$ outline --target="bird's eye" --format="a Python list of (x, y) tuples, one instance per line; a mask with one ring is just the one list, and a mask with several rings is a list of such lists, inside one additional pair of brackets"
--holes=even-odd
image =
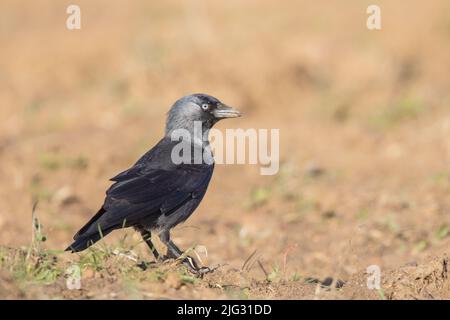
[(209, 109), (209, 105), (205, 103), (206, 104), (202, 104), (201, 107), (204, 111), (208, 110)]

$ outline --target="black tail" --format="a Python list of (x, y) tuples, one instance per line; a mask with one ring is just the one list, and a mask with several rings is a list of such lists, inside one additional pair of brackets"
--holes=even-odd
[(106, 230), (101, 233), (99, 232), (92, 234), (84, 236), (78, 236), (75, 240), (65, 251), (70, 251), (73, 253), (82, 251), (86, 249), (101, 239), (112, 231), (112, 229), (110, 230)]
[(98, 226), (93, 230), (89, 231), (94, 224), (94, 223), (98, 221), (102, 215), (107, 211), (103, 207), (75, 234), (74, 239), (75, 240), (65, 251), (78, 252), (83, 251), (98, 241), (103, 237), (101, 236), (105, 236), (113, 230), (102, 230), (102, 233), (98, 232)]
[(84, 225), (74, 236), (73, 239), (76, 240), (80, 237), (90, 228), (92, 224), (98, 220), (106, 211), (103, 207)]

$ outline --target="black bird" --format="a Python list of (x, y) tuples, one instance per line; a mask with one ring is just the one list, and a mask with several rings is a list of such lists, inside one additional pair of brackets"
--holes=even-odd
[[(112, 178), (113, 183), (106, 193), (104, 204), (88, 223), (75, 234), (73, 242), (65, 251), (79, 252), (84, 250), (114, 230), (128, 227), (132, 227), (139, 232), (157, 260), (168, 258), (177, 259), (184, 253), (170, 240), (170, 230), (174, 227), (188, 218), (198, 206), (205, 194), (214, 169), (214, 163), (208, 140), (208, 130), (221, 119), (239, 117), (240, 113), (227, 106), (215, 98), (206, 94), (193, 94), (182, 98), (175, 102), (168, 113), (165, 132), (165, 136), (149, 151), (140, 158), (134, 166)], [(167, 255), (163, 257), (158, 253), (151, 240), (151, 231), (156, 231), (160, 239), (167, 247)], [(179, 152), (183, 157), (181, 163), (176, 157), (176, 146), (180, 146), (180, 142), (173, 139), (183, 134), (183, 143), (189, 142), (190, 152)], [(209, 268), (200, 268), (192, 258), (187, 257), (183, 261), (193, 273), (200, 273), (209, 272)], [(199, 154), (203, 155), (200, 161), (196, 158)]]

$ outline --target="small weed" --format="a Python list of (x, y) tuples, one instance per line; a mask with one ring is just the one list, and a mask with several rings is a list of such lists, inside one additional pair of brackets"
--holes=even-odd
[(87, 168), (88, 166), (88, 159), (82, 156), (76, 156), (78, 157), (70, 158), (66, 159), (66, 163), (67, 167), (78, 170), (83, 170)]
[(381, 300), (386, 300), (386, 297), (384, 291), (382, 289), (378, 289), (377, 291), (378, 295)]
[(255, 208), (259, 207), (267, 203), (271, 195), (271, 191), (269, 188), (265, 187), (259, 187), (255, 189), (251, 193), (250, 197), (250, 201), (248, 207), (252, 209)]
[(59, 265), (57, 256), (61, 252), (42, 249), (42, 244), (47, 240), (47, 236), (43, 233), (41, 224), (36, 214), (36, 204), (32, 211), (32, 238), (31, 243), (27, 248), (19, 249), (10, 249), (2, 248), (0, 251), (0, 267), (4, 268), (12, 273), (16, 281), (23, 283), (26, 282), (47, 284), (52, 283), (62, 275), (63, 270)]
[(295, 281), (293, 282), (300, 281), (304, 278), (301, 275), (296, 272), (294, 274), (290, 276), (289, 281)]
[(423, 240), (419, 241), (415, 247), (415, 251), (417, 252), (421, 252), (425, 250), (429, 247), (429, 242), (426, 240)]
[(379, 113), (372, 118), (372, 123), (376, 126), (383, 129), (387, 129), (395, 126), (404, 121), (417, 118), (421, 112), (425, 109), (422, 101), (410, 97), (406, 97), (401, 99), (394, 104)]
[(45, 169), (50, 171), (54, 171), (60, 169), (62, 165), (62, 161), (59, 155), (55, 153), (44, 153), (39, 156), (39, 162), (41, 167)]
[(103, 263), (111, 257), (111, 255), (106, 251), (93, 246), (88, 248), (86, 254), (82, 254), (80, 257), (79, 264), (82, 269), (90, 268), (94, 270), (95, 271), (101, 271), (105, 269), (105, 264)]
[(198, 280), (198, 279), (192, 276), (185, 274), (184, 274), (180, 276), (181, 281), (185, 284), (195, 284)]
[(441, 240), (447, 237), (449, 233), (449, 228), (447, 224), (443, 225), (437, 230), (436, 235), (437, 239), (440, 240)]
[(358, 220), (365, 220), (369, 217), (370, 213), (368, 209), (367, 208), (363, 208), (361, 209), (357, 212), (357, 216), (356, 214)]
[(80, 155), (74, 157), (64, 156), (56, 152), (47, 152), (39, 155), (39, 163), (42, 168), (49, 171), (56, 171), (65, 168), (73, 169), (78, 170), (83, 170), (87, 168), (88, 164), (88, 159), (85, 157)]
[(267, 276), (267, 281), (271, 282), (275, 282), (280, 280), (281, 276), (281, 272), (280, 268), (277, 263), (276, 265), (273, 266), (272, 270)]

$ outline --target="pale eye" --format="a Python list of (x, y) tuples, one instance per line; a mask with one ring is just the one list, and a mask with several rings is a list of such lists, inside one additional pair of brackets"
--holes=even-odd
[(206, 104), (202, 104), (201, 108), (205, 111), (209, 109), (209, 105), (205, 103)]

